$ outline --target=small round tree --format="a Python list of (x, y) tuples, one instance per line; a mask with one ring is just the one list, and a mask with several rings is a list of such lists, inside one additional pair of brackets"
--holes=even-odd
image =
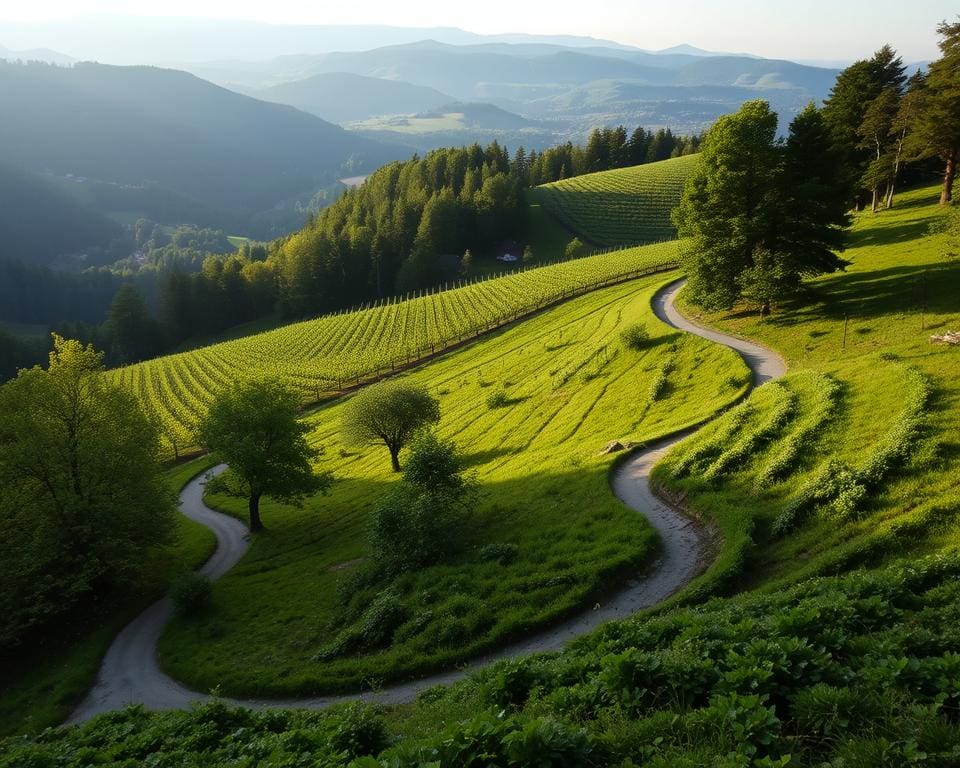
[(248, 498), (250, 532), (263, 530), (259, 509), (261, 497), (267, 495), (286, 502), (299, 503), (308, 494), (325, 490), (332, 481), (328, 474), (315, 474), (310, 463), (316, 452), (307, 443), (306, 437), (309, 427), (298, 419), (299, 400), (296, 393), (276, 380), (254, 380), (234, 385), (219, 394), (201, 423), (199, 432), (202, 442), (230, 468), (231, 478), (237, 487), (227, 482), (226, 490)]
[(577, 237), (573, 237), (567, 244), (564, 251), (565, 258), (577, 258), (584, 255), (586, 251), (586, 245)]
[(345, 409), (342, 422), (342, 431), (346, 441), (358, 445), (381, 441), (390, 451), (392, 467), (395, 472), (400, 472), (399, 453), (419, 429), (440, 420), (439, 402), (429, 394), (426, 388), (401, 381), (387, 381), (363, 389), (350, 400)]

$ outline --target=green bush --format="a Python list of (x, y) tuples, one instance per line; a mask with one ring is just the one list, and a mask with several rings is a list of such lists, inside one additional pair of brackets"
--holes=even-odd
[(209, 608), (212, 594), (212, 585), (209, 578), (197, 572), (191, 572), (181, 573), (171, 584), (170, 595), (174, 605), (175, 612), (182, 616), (193, 616), (201, 614)]
[(330, 733), (329, 743), (333, 750), (349, 758), (378, 754), (389, 745), (389, 738), (383, 717), (377, 709), (361, 702), (352, 702), (335, 713), (334, 725)]
[(649, 332), (643, 324), (639, 323), (634, 323), (625, 328), (620, 334), (621, 341), (626, 348), (636, 351), (642, 350), (648, 346), (650, 342)]
[(506, 391), (502, 389), (498, 389), (487, 396), (486, 400), (486, 404), (489, 409), (493, 410), (505, 407), (509, 405), (511, 401)]
[(374, 511), (370, 529), (370, 539), (374, 560), (383, 575), (394, 575), (446, 560), (462, 544), (462, 536), (454, 535), (462, 523), (474, 490), (473, 481), (462, 474), (460, 461), (453, 443), (440, 441), (431, 432), (420, 433), (411, 446), (401, 486), (389, 494)]
[(518, 553), (518, 549), (516, 545), (511, 543), (490, 543), (479, 548), (477, 558), (482, 562), (497, 562), (502, 565), (506, 565), (514, 561)]

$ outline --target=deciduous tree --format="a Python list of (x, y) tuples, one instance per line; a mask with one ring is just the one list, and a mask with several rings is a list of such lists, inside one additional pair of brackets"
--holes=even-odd
[(250, 532), (263, 530), (259, 507), (262, 496), (266, 495), (290, 503), (300, 503), (305, 495), (325, 490), (331, 482), (331, 476), (313, 471), (311, 460), (316, 454), (305, 439), (310, 428), (298, 418), (298, 395), (277, 380), (253, 380), (239, 383), (223, 391), (216, 397), (198, 431), (201, 441), (221, 460), (229, 466), (229, 476), (224, 486), (228, 491), (247, 497)]
[(158, 460), (159, 441), (156, 427), (142, 414), (133, 395), (103, 375), (102, 355), (89, 346), (55, 336), (48, 368), (32, 367), (0, 387), (0, 488), (0, 562), (4, 563), (0, 591), (0, 647), (20, 639), (25, 631), (74, 607), (81, 599), (133, 583), (141, 572), (145, 551), (172, 535), (175, 508), (173, 494), (167, 489)]
[(342, 429), (345, 439), (349, 442), (360, 445), (372, 442), (382, 442), (389, 450), (393, 471), (400, 472), (399, 453), (419, 429), (439, 421), (440, 413), (438, 401), (423, 387), (400, 381), (386, 381), (365, 388), (352, 397), (344, 411)]

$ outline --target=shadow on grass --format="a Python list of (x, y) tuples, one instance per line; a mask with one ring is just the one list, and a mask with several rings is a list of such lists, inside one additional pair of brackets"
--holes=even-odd
[[(842, 320), (845, 316), (867, 318), (894, 313), (924, 310), (928, 312), (946, 314), (957, 311), (960, 292), (960, 261), (931, 264), (897, 267), (845, 274), (842, 279), (815, 284), (796, 298), (784, 302), (779, 312), (766, 321), (777, 327), (786, 328), (799, 323), (820, 319), (833, 321)], [(739, 311), (726, 315), (731, 319), (751, 316), (750, 311)]]

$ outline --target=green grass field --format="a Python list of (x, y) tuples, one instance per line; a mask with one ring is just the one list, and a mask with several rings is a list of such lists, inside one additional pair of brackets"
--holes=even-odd
[[(144, 570), (144, 582), (135, 594), (119, 595), (102, 603), (99, 611), (77, 618), (71, 629), (25, 652), (19, 667), (25, 673), (0, 681), (0, 735), (26, 731), (38, 731), (63, 721), (93, 682), (102, 657), (112, 641), (125, 624), (165, 592), (173, 577), (182, 571), (198, 567), (213, 553), (216, 539), (208, 528), (177, 514), (176, 542), (172, 545), (157, 548), (149, 554)], [(170, 489), (176, 493), (194, 476), (212, 465), (209, 458), (204, 457), (173, 467), (167, 474)]]
[(195, 430), (210, 401), (221, 388), (243, 376), (274, 376), (300, 391), (304, 403), (314, 403), (477, 336), (558, 301), (610, 284), (675, 266), (678, 254), (676, 243), (665, 243), (514, 272), (497, 279), (482, 280), (416, 297), (390, 299), (353, 312), (344, 312), (113, 370), (108, 374), (137, 395), (146, 410), (157, 418), (169, 453), (174, 457), (196, 447)]
[[(772, 318), (763, 322), (751, 311), (703, 315), (703, 321), (781, 349), (794, 372), (784, 384), (811, 384), (811, 376), (830, 378), (838, 389), (835, 410), (809, 433), (789, 471), (771, 479), (764, 472), (819, 408), (813, 397), (802, 397), (796, 416), (774, 439), (757, 448), (721, 483), (712, 483), (700, 473), (673, 478), (673, 466), (682, 451), (662, 464), (657, 477), (698, 511), (717, 521), (728, 537), (742, 541), (744, 558), (734, 584), (779, 588), (782, 581), (873, 564), (911, 552), (926, 553), (958, 542), (954, 521), (960, 512), (960, 477), (952, 469), (960, 455), (960, 356), (957, 349), (929, 344), (930, 333), (960, 327), (960, 263), (942, 258), (941, 237), (926, 235), (929, 225), (939, 214), (934, 187), (902, 194), (895, 209), (877, 215), (862, 213), (855, 224), (847, 257), (853, 262), (847, 271), (814, 281), (806, 298), (779, 307)], [(848, 494), (863, 496), (854, 504), (818, 502), (806, 504), (789, 530), (781, 530), (806, 489), (829, 482), (850, 482), (859, 472), (863, 491), (848, 487)], [(930, 392), (912, 419), (908, 415), (915, 381), (925, 381)], [(755, 430), (764, 417), (760, 411), (745, 420), (740, 435)], [(708, 429), (698, 439), (710, 440)]]
[[(960, 350), (928, 343), (930, 333), (960, 329), (960, 261), (944, 259), (942, 236), (927, 233), (940, 213), (934, 186), (901, 194), (893, 211), (858, 216), (850, 241), (848, 271), (811, 281), (808, 294), (761, 321), (752, 308), (700, 315), (700, 320), (758, 340), (780, 351), (790, 364), (788, 377), (766, 385), (676, 448), (655, 470), (664, 491), (717, 529), (723, 537), (714, 564), (669, 604), (578, 639), (563, 653), (509, 661), (383, 713), (394, 751), (379, 766), (513, 764), (549, 754), (553, 765), (706, 766), (853, 768), (954, 765), (960, 750), (957, 613), (960, 596)], [(166, 668), (199, 686), (254, 693), (316, 690), (389, 677), (393, 669), (425, 669), (457, 657), (421, 644), (460, 624), (502, 639), (517, 625), (545, 619), (573, 594), (581, 598), (621, 566), (649, 562), (651, 539), (609, 494), (603, 445), (613, 438), (643, 440), (699, 418), (734, 400), (745, 370), (728, 350), (668, 330), (650, 320), (649, 298), (664, 275), (596, 291), (408, 373), (440, 395), (445, 414), (439, 432), (459, 441), (486, 492), (461, 560), (397, 583), (412, 626), (391, 648), (318, 665), (311, 656), (357, 618), (357, 606), (374, 596), (360, 584), (345, 606), (335, 600), (336, 582), (363, 568), (365, 516), (390, 479), (385, 449), (345, 450), (336, 437), (338, 402), (315, 411), (313, 439), (340, 478), (332, 492), (301, 510), (265, 505), (267, 532), (237, 569), (217, 585), (210, 617), (173, 625), (162, 643)], [(186, 714), (150, 716), (136, 712), (104, 719), (87, 732), (68, 731), (22, 752), (30, 757), (125, 739), (124, 755), (135, 759), (147, 748), (181, 756), (203, 752), (209, 765), (226, 765), (242, 744), (272, 764), (319, 755), (339, 742), (327, 733), (334, 721), (344, 730), (351, 714), (318, 715), (309, 727), (287, 715), (256, 715), (209, 708)], [(659, 340), (642, 354), (617, 348), (616, 329), (639, 318)], [(517, 559), (505, 566), (478, 562), (476, 547), (490, 542), (517, 544)], [(661, 363), (673, 356), (669, 396), (649, 405), (643, 396)], [(502, 387), (516, 402), (507, 410), (489, 411), (485, 396)], [(203, 728), (204, 743), (184, 748), (177, 734)], [(240, 516), (240, 504), (218, 497), (215, 502)], [(457, 652), (480, 648), (460, 635)], [(317, 737), (304, 747), (302, 726)]]
[(677, 206), (686, 180), (698, 161), (696, 154), (649, 164), (584, 175), (537, 187), (528, 193), (531, 201), (539, 204), (566, 228), (588, 241), (601, 246), (625, 246), (673, 239), (677, 234), (670, 221), (671, 211)]
[[(788, 765), (825, 765), (816, 755), (843, 754), (845, 766), (912, 765), (910, 738), (931, 752), (960, 738), (921, 706), (930, 690), (911, 677), (883, 683), (881, 655), (920, 667), (942, 663), (938, 655), (957, 649), (953, 623), (960, 545), (960, 350), (928, 344), (929, 333), (960, 327), (960, 262), (943, 259), (941, 237), (926, 234), (939, 214), (936, 187), (903, 193), (892, 211), (858, 216), (846, 256), (853, 262), (847, 271), (815, 280), (806, 299), (775, 308), (774, 316), (762, 322), (750, 308), (727, 313), (689, 314), (731, 332), (759, 340), (786, 355), (791, 371), (782, 381), (767, 385), (679, 446), (656, 468), (654, 477), (674, 499), (719, 529), (724, 541), (715, 563), (671, 602), (653, 611), (654, 618), (611, 623), (547, 663), (533, 658), (477, 675), (474, 679), (391, 712), (389, 719), (403, 739), (422, 740), (499, 702), (497, 692), (525, 715), (560, 721), (614, 749), (615, 754), (659, 766), (701, 766), (716, 751), (751, 745), (748, 731), (726, 742), (721, 718), (705, 732), (706, 699), (668, 697), (658, 705), (642, 701), (642, 686), (689, 684), (711, 666), (683, 667), (687, 647), (707, 648), (719, 637), (724, 651), (774, 671), (770, 682), (737, 687), (735, 675), (715, 692), (767, 693), (766, 702), (740, 699), (743, 714), (761, 705), (772, 736), (755, 754), (802, 753)], [(825, 494), (781, 534), (774, 523), (811, 486), (828, 489), (840, 470), (823, 473), (829, 461), (842, 463), (866, 488), (852, 505)], [(781, 665), (823, 643), (833, 661), (821, 660), (812, 677), (791, 676)], [(853, 663), (863, 669), (853, 676), (864, 684), (842, 704), (833, 689), (837, 667)], [(712, 595), (735, 595), (692, 613), (681, 607)], [(929, 382), (929, 396), (911, 412), (917, 380)], [(829, 712), (836, 731), (815, 730), (816, 712)], [(862, 640), (835, 644), (849, 632), (866, 633)], [(909, 583), (918, 583), (917, 596), (896, 596)], [(662, 672), (643, 666), (646, 650)], [(862, 568), (881, 568), (876, 577), (863, 575)], [(802, 688), (804, 710), (792, 704)], [(854, 575), (840, 582), (829, 577), (849, 572)], [(912, 412), (912, 429), (902, 428)]]
[[(365, 583), (366, 531), (371, 509), (395, 480), (385, 448), (374, 446), (358, 451), (340, 443), (339, 424), (342, 401), (321, 408), (309, 417), (314, 429), (310, 440), (323, 451), (320, 467), (332, 471), (337, 479), (329, 495), (312, 499), (303, 510), (264, 504), (265, 534), (256, 538), (247, 557), (214, 587), (214, 609), (207, 618), (175, 621), (161, 641), (161, 661), (169, 673), (202, 690), (218, 686), (231, 694), (274, 695), (353, 689), (450, 665), (576, 610), (651, 562), (656, 542), (640, 516), (617, 501), (607, 483), (613, 457), (600, 452), (611, 439), (645, 441), (704, 419), (740, 395), (747, 381), (745, 366), (732, 351), (690, 336), (677, 334), (653, 318), (649, 299), (666, 278), (660, 275), (597, 291), (416, 369), (407, 378), (429, 387), (441, 401), (440, 436), (455, 440), (479, 482), (481, 497), (464, 537), (465, 549), (455, 561), (402, 576), (390, 585), (406, 616), (388, 648), (372, 647), (319, 662), (314, 657), (346, 632), (369, 622), (367, 610), (387, 585)], [(623, 349), (617, 333), (634, 320), (647, 324), (655, 343), (641, 353)], [(665, 396), (649, 402), (649, 385), (667, 360), (673, 363)], [(504, 564), (483, 559), (480, 549), (487, 544), (513, 545), (516, 557)], [(244, 505), (237, 500), (215, 496), (215, 506), (244, 518)], [(486, 402), (490, 392), (505, 391), (510, 405), (491, 410)]]

